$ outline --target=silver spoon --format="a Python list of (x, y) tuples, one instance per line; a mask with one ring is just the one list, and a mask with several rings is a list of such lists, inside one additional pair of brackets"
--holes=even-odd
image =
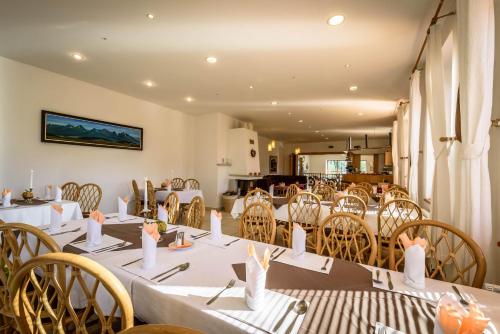
[(284, 315), (282, 316), (273, 329), (273, 332), (277, 332), (280, 327), (281, 326), (288, 315), (292, 310), (295, 307), (296, 301), (294, 301), (290, 303)]
[(286, 334), (287, 334), (291, 333), (296, 322), (299, 316), (305, 314), (308, 308), (307, 304), (304, 300), (300, 300), (295, 306), (293, 309), (293, 310), (296, 314), (295, 318), (294, 319), (287, 329)]
[(188, 269), (190, 264), (188, 263), (184, 263), (186, 264), (182, 264), (178, 269), (178, 270), (173, 273), (162, 278), (157, 281), (158, 283), (163, 281), (176, 274), (180, 272), (184, 271)]

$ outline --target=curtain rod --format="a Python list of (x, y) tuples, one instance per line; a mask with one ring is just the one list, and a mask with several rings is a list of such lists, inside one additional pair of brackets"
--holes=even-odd
[(420, 50), (416, 61), (411, 73), (412, 74), (416, 71), (419, 63), (423, 54), (424, 49), (425, 49), (430, 31), (430, 27), (436, 24), (438, 20), (456, 14), (456, 12), (450, 12), (446, 14), (439, 16), (439, 14), (442, 8), (443, 4), (445, 0), (440, 0), (440, 1), (434, 15), (428, 28), (426, 34), (426, 36)]

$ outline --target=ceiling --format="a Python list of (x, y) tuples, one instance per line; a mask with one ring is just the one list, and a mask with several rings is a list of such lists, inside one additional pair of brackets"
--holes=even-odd
[[(435, 8), (436, 0), (240, 0), (169, 0), (97, 0), (75, 1), (40, 0), (0, 1), (0, 55), (111, 89), (174, 109), (192, 114), (219, 112), (253, 123), (259, 133), (276, 139), (295, 142), (323, 141), (367, 134), (377, 137), (388, 132), (393, 120), (396, 101), (407, 96), (409, 87), (408, 76), (425, 32), (429, 15)], [(338, 14), (345, 15), (345, 22), (337, 27), (326, 24), (329, 17)], [(70, 57), (75, 51), (86, 58), (79, 62)], [(217, 57), (217, 63), (209, 64), (204, 60), (209, 56)], [(144, 86), (144, 80), (153, 80), (155, 87)], [(348, 90), (351, 84), (359, 87), (355, 93)], [(156, 15), (153, 20), (146, 18), (147, 12)], [(185, 101), (188, 96), (194, 98), (192, 102)]]

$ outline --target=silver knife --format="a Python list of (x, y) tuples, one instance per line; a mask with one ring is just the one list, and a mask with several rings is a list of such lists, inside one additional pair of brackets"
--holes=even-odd
[(392, 284), (391, 276), (389, 271), (385, 272), (387, 273), (388, 285), (389, 289), (392, 290), (394, 289), (393, 282)]

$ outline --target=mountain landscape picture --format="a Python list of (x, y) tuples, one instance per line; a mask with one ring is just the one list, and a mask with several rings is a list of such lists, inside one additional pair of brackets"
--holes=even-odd
[(42, 111), (42, 141), (47, 142), (106, 147), (138, 150), (142, 150), (143, 129), (141, 128), (100, 121), (46, 111)]

